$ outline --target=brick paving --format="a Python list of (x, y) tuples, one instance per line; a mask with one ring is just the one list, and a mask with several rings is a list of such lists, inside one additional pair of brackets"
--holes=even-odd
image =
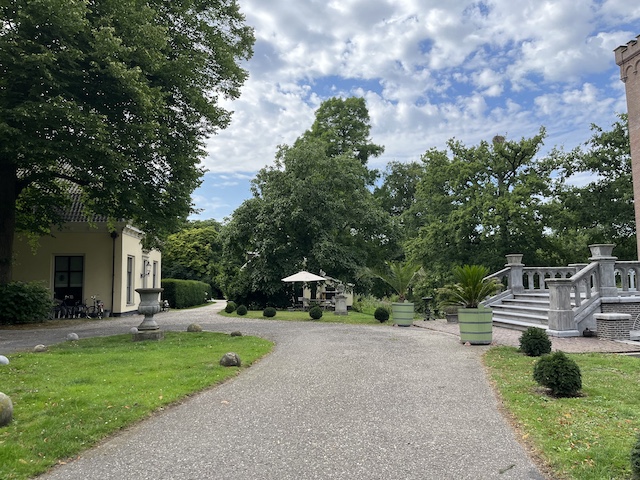
[[(564, 338), (550, 337), (553, 351), (560, 350), (569, 353), (586, 353), (590, 352), (607, 353), (631, 353), (638, 352), (640, 355), (640, 342), (603, 340), (596, 337), (574, 337)], [(492, 345), (503, 345), (519, 347), (519, 339), (522, 334), (521, 331), (494, 326), (493, 331), (493, 341)], [(459, 325), (456, 323), (449, 323), (442, 319), (437, 320), (423, 321), (415, 321), (414, 326), (449, 334), (459, 336)]]

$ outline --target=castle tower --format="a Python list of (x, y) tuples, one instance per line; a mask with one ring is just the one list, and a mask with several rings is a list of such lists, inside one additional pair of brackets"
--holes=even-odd
[(635, 40), (631, 40), (627, 45), (620, 46), (614, 50), (616, 63), (620, 66), (621, 75), (621, 79), (625, 84), (627, 104), (632, 171), (635, 213), (637, 246), (638, 256), (640, 260), (640, 234), (637, 233), (640, 226), (640, 75), (639, 71), (640, 67), (640, 34)]

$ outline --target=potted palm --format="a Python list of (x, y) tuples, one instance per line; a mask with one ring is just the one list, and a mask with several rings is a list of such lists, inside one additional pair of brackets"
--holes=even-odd
[(384, 270), (370, 270), (373, 275), (379, 278), (389, 285), (398, 295), (398, 302), (392, 303), (392, 318), (394, 323), (399, 326), (403, 326), (407, 327), (413, 325), (414, 309), (414, 303), (408, 302), (406, 298), (409, 288), (421, 270), (421, 266), (408, 261), (402, 262), (385, 262), (387, 268)]
[(441, 289), (446, 295), (450, 304), (458, 305), (458, 321), (460, 328), (460, 339), (462, 343), (469, 343), (475, 345), (486, 345), (492, 343), (492, 311), (482, 306), (481, 302), (488, 297), (498, 292), (501, 284), (495, 279), (486, 279), (490, 269), (480, 265), (465, 265), (456, 267), (452, 270), (456, 284), (448, 285)]

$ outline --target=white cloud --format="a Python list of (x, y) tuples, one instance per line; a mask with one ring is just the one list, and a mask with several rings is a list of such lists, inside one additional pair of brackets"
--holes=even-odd
[(536, 134), (541, 124), (547, 127), (549, 142), (574, 146), (588, 138), (590, 122), (610, 126), (617, 112), (626, 111), (624, 88), (614, 61), (613, 49), (640, 34), (635, 24), (640, 15), (640, 7), (623, 0), (484, 0), (302, 0), (295, 2), (280, 0), (238, 0), (256, 34), (255, 56), (246, 64), (250, 74), (240, 99), (227, 106), (235, 111), (231, 126), (209, 140), (206, 166), (213, 173), (251, 173), (272, 162), (278, 144), (291, 143), (313, 124), (314, 110), (330, 95), (357, 95), (365, 98), (371, 115), (373, 141), (386, 146), (386, 153), (372, 165), (382, 165), (391, 160), (415, 160), (431, 146), (442, 148), (452, 136), (471, 144), (499, 133), (517, 138)]

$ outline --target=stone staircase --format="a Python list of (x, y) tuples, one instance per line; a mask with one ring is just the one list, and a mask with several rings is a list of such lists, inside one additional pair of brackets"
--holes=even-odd
[(523, 331), (532, 326), (544, 329), (548, 329), (548, 314), (550, 306), (549, 299), (549, 293), (538, 291), (534, 293), (528, 293), (518, 294), (511, 298), (504, 298), (501, 303), (490, 306), (493, 312), (493, 322), (495, 326), (519, 330)]

